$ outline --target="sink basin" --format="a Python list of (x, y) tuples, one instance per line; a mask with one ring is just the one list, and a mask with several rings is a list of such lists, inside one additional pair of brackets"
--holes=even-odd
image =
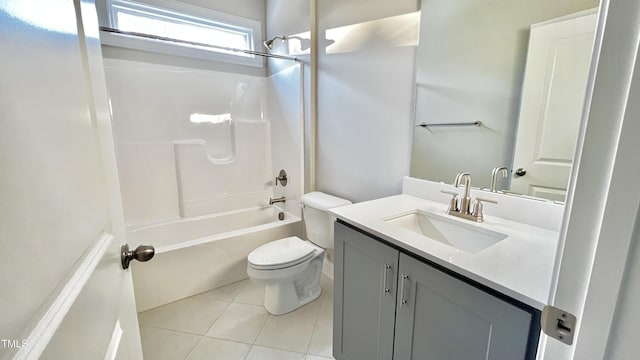
[(508, 235), (479, 227), (472, 224), (465, 224), (442, 215), (435, 214), (420, 210), (409, 213), (390, 217), (385, 219), (385, 222), (395, 225), (456, 248), (469, 253), (476, 253), (493, 245), (505, 239)]

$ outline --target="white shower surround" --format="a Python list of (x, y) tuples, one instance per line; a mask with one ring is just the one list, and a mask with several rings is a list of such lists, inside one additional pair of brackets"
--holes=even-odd
[[(105, 66), (112, 110), (120, 180), (129, 244), (133, 247), (144, 242), (156, 246), (157, 255), (150, 263), (133, 265), (134, 279), (138, 312), (246, 278), (246, 255), (259, 245), (283, 237), (302, 234), (300, 200), (303, 183), (303, 120), (301, 67), (296, 64), (269, 77), (263, 77), (112, 59), (105, 59)], [(194, 113), (215, 115), (230, 114), (231, 125), (192, 123), (189, 116)], [(277, 220), (277, 212), (267, 205), (269, 197), (286, 196), (287, 202), (281, 207), (287, 214), (284, 221)], [(285, 168), (290, 178), (287, 187), (275, 186), (274, 177), (280, 170)]]

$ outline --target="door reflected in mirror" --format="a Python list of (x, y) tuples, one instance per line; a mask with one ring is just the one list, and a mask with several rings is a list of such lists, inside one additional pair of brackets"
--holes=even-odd
[[(474, 187), (490, 188), (493, 168), (504, 166), (508, 168), (508, 177), (497, 176), (494, 186), (498, 190), (563, 201), (581, 121), (597, 16), (598, 0), (560, 0), (552, 2), (534, 2), (523, 0), (465, 0), (452, 2), (444, 0), (422, 0), (420, 40), (416, 55), (415, 104), (415, 123), (410, 176), (450, 183), (458, 172), (468, 171), (472, 174)], [(433, 124), (472, 123), (481, 121), (481, 126), (427, 126)]]

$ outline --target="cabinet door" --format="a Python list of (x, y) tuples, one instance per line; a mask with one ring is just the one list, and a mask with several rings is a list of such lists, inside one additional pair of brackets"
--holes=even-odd
[(334, 357), (339, 360), (388, 360), (392, 358), (393, 348), (396, 287), (398, 256), (397, 251), (368, 236), (337, 222), (335, 228), (334, 304), (334, 322), (333, 347)]
[(532, 315), (528, 312), (506, 302), (411, 257), (401, 254), (398, 292), (394, 360), (420, 360), (424, 359), (445, 360), (510, 360), (525, 359)]

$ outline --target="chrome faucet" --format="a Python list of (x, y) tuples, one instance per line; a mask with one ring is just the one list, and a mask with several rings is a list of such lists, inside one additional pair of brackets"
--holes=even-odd
[(269, 201), (269, 205), (272, 205), (276, 203), (285, 203), (286, 201), (286, 200), (284, 196), (280, 196), (282, 197), (274, 198), (270, 198)]
[(460, 187), (460, 183), (463, 178), (465, 179), (464, 185), (465, 189), (464, 195), (462, 198), (459, 210), (460, 213), (467, 215), (471, 213), (470, 211), (471, 197), (470, 199), (471, 176), (467, 171), (462, 173), (458, 173), (455, 179), (454, 186), (458, 188)]
[(458, 204), (458, 194), (457, 192), (442, 190), (442, 192), (452, 195), (452, 198), (447, 213), (451, 215), (478, 222), (484, 222), (483, 207), (483, 202), (488, 202), (496, 204), (498, 203), (494, 200), (477, 197), (472, 212), (471, 209), (471, 200), (470, 196), (471, 178), (470, 174), (467, 171), (456, 175), (454, 186), (459, 188), (462, 180), (464, 179), (465, 190), (459, 207)]
[(491, 184), (490, 191), (492, 192), (496, 192), (497, 181), (497, 177), (498, 173), (502, 173), (502, 178), (507, 178), (509, 173), (508, 172), (508, 168), (504, 166), (499, 166), (501, 167), (495, 167), (492, 172), (491, 179)]

